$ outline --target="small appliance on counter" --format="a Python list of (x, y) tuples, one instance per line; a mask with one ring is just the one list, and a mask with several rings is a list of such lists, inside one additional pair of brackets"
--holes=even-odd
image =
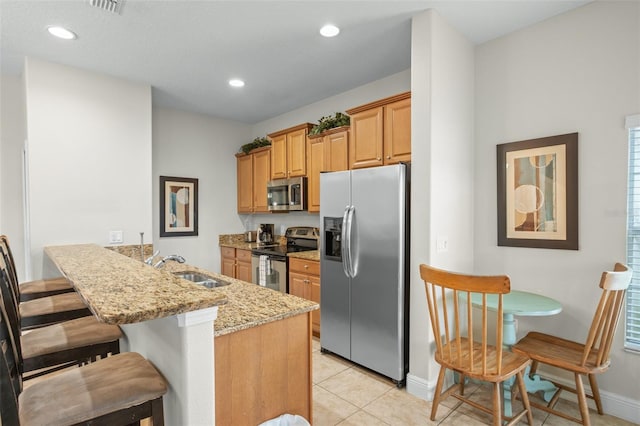
[(244, 236), (244, 241), (247, 242), (256, 242), (257, 238), (257, 231), (245, 231)]
[(257, 240), (258, 244), (274, 244), (274, 224), (259, 224), (257, 232)]

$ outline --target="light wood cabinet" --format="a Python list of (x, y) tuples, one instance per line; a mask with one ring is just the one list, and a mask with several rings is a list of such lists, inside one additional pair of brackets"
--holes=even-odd
[(311, 345), (310, 312), (292, 317), (224, 335), (215, 337), (215, 424), (220, 425), (256, 425), (286, 413), (301, 415), (312, 423), (312, 358)]
[(341, 127), (329, 130), (321, 134), (308, 136), (307, 168), (308, 170), (308, 212), (320, 212), (320, 173), (324, 171), (333, 171), (348, 170), (349, 162), (348, 156), (349, 142), (349, 127)]
[(231, 247), (221, 247), (221, 273), (232, 278), (236, 278), (248, 282), (252, 282), (251, 250), (238, 249)]
[(269, 134), (268, 136), (271, 140), (271, 179), (280, 179), (307, 175), (307, 135), (313, 124), (309, 123), (305, 123), (300, 125)]
[[(320, 304), (320, 265), (318, 261), (314, 261), (290, 257), (289, 260), (289, 293), (315, 302)], [(320, 309), (312, 311), (312, 330), (314, 335), (320, 336)]]
[(252, 151), (248, 154), (236, 154), (237, 162), (237, 213), (248, 213), (269, 212), (267, 201), (267, 184), (271, 175), (271, 147), (263, 147)]
[(411, 92), (406, 92), (345, 111), (351, 116), (351, 137), (349, 149), (349, 163), (351, 169), (394, 164), (401, 162), (407, 162), (411, 160)]

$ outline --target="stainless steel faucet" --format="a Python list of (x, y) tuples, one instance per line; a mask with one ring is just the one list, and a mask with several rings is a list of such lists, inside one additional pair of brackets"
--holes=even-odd
[(156, 250), (151, 256), (144, 260), (144, 263), (148, 265), (152, 265), (153, 259), (159, 254), (159, 250)]
[(167, 261), (175, 261), (179, 263), (184, 263), (185, 261), (184, 257), (183, 257), (179, 255), (168, 255), (154, 265), (154, 268), (159, 268), (163, 266)]

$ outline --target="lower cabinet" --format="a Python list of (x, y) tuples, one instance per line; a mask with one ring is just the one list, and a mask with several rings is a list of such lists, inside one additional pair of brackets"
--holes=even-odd
[(292, 317), (224, 335), (215, 337), (215, 425), (256, 425), (279, 416), (284, 413), (296, 414), (302, 416), (312, 422), (311, 337), (309, 320), (310, 312)]
[[(296, 296), (320, 303), (320, 265), (318, 261), (313, 261), (290, 257), (289, 260), (289, 293)], [(320, 309), (312, 311), (312, 330), (314, 335), (320, 336)]]
[(252, 282), (251, 250), (238, 249), (231, 247), (221, 247), (221, 273), (227, 276), (248, 282)]

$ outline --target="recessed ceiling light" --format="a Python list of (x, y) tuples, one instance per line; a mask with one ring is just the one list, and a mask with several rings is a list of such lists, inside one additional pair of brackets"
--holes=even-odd
[(243, 80), (239, 79), (232, 79), (228, 82), (230, 86), (235, 87), (242, 87), (246, 84), (245, 83)]
[(333, 37), (339, 34), (340, 30), (338, 27), (332, 24), (325, 24), (320, 30), (320, 34), (325, 37)]
[(68, 40), (72, 40), (77, 38), (77, 35), (73, 32), (63, 27), (57, 26), (51, 26), (47, 28), (47, 29), (50, 34), (62, 39)]

